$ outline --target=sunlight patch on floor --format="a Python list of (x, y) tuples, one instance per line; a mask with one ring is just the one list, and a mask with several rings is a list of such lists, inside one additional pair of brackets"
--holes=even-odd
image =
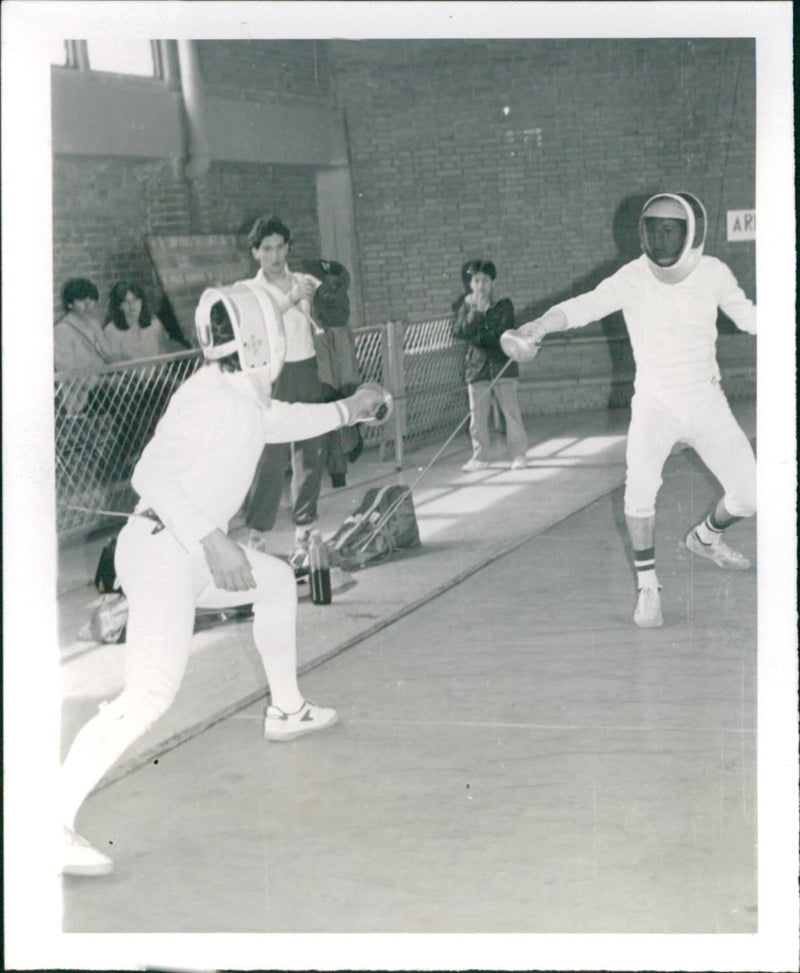
[(609, 436), (592, 436), (581, 439), (561, 449), (558, 453), (559, 457), (575, 457), (592, 456), (602, 451), (613, 447), (626, 440), (626, 435), (613, 435)]

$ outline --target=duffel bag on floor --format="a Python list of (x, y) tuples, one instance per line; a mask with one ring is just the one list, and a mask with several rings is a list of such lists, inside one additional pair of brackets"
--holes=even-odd
[(358, 508), (346, 518), (339, 529), (326, 543), (333, 553), (333, 558), (348, 570), (387, 560), (393, 556), (419, 547), (421, 542), (411, 493), (407, 486), (393, 485), (368, 490)]

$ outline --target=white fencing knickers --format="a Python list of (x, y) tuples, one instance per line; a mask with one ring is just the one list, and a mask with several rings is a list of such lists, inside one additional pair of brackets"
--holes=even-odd
[(296, 674), (296, 620), (297, 600), (295, 574), (285, 562), (261, 552), (245, 549), (257, 587), (246, 591), (226, 591), (215, 587), (203, 553), (189, 554), (167, 530), (144, 518), (131, 518), (119, 535), (116, 554), (117, 574), (129, 604), (125, 653), (125, 685), (122, 694), (102, 708), (79, 732), (62, 767), (62, 793), (64, 822), (71, 827), (82, 801), (127, 748), (169, 709), (180, 687), (188, 661), (196, 607), (221, 608), (253, 603), (254, 609), (254, 639), (264, 667), (274, 705), (291, 713), (303, 705)]
[(688, 390), (682, 399), (666, 403), (650, 393), (637, 391), (632, 400), (632, 413), (626, 448), (625, 514), (630, 517), (647, 518), (654, 516), (656, 496), (661, 485), (663, 467), (675, 443), (681, 441), (691, 446), (718, 480), (724, 491), (725, 506), (729, 513), (738, 517), (752, 516), (756, 511), (756, 460), (748, 439), (733, 415), (726, 398), (717, 382), (711, 382), (699, 390)]

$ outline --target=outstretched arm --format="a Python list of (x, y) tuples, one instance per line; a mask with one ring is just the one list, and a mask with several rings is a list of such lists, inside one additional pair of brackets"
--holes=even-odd
[(532, 360), (538, 352), (541, 342), (548, 333), (564, 330), (568, 327), (568, 321), (566, 315), (557, 305), (537, 319), (523, 324), (519, 329), (505, 331), (500, 338), (500, 345), (505, 354), (510, 358), (518, 362), (526, 362)]
[(505, 332), (501, 340), (501, 347), (508, 356), (519, 362), (529, 361), (536, 355), (540, 343), (547, 333), (582, 327), (622, 308), (625, 300), (625, 296), (630, 290), (630, 283), (625, 276), (627, 268), (623, 267), (620, 271), (602, 281), (595, 289), (557, 304), (539, 318), (523, 325), (516, 331)]

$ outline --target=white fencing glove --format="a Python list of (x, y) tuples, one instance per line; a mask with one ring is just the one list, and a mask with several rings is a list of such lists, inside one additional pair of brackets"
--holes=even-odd
[(289, 292), (290, 303), (297, 304), (305, 300), (310, 302), (313, 298), (315, 291), (322, 284), (320, 280), (309, 274), (298, 275)]
[(547, 332), (539, 319), (522, 325), (519, 329), (504, 331), (500, 338), (501, 349), (509, 358), (519, 363), (529, 362), (535, 358), (539, 350), (541, 343)]
[(359, 422), (374, 424), (381, 424), (386, 422), (393, 412), (394, 400), (390, 393), (376, 383), (367, 383), (360, 386), (353, 395), (337, 402), (346, 415), (344, 425), (353, 425)]

